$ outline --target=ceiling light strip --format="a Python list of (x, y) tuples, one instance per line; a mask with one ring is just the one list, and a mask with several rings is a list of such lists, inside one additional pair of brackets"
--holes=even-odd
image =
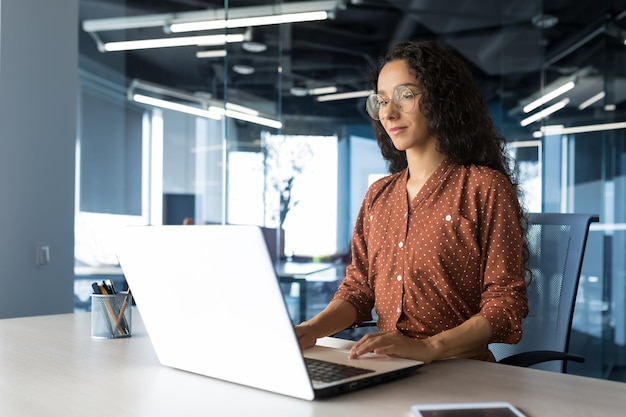
[[(261, 125), (278, 129), (282, 129), (282, 122), (269, 118), (260, 116), (259, 112), (251, 108), (244, 106), (209, 98), (205, 99), (191, 95), (182, 91), (176, 90), (139, 80), (133, 80), (128, 90), (128, 98), (133, 101), (153, 106), (181, 112), (196, 116), (220, 120), (224, 117), (228, 117)], [(168, 100), (153, 97), (143, 94), (136, 93), (136, 88), (156, 94), (179, 98), (186, 101), (197, 102), (199, 107), (183, 104)]]
[(250, 17), (235, 19), (225, 19), (180, 23), (174, 23), (169, 26), (169, 30), (174, 33), (232, 28), (272, 25), (288, 23), (292, 23), (324, 20), (328, 19), (329, 14), (325, 11), (317, 11), (313, 12), (297, 13)]
[(170, 110), (181, 112), (192, 115), (217, 120), (221, 120), (224, 115), (214, 111), (210, 108), (208, 110), (173, 102), (139, 94), (132, 94), (132, 100), (136, 102)]
[(592, 132), (623, 129), (626, 129), (626, 122), (617, 122), (613, 123), (567, 127), (560, 125), (549, 125), (541, 127), (540, 131), (536, 133), (540, 136), (562, 135), (569, 134), (585, 133)]
[(565, 84), (548, 93), (533, 101), (523, 107), (523, 112), (528, 113), (546, 103), (570, 90), (574, 88), (576, 84), (572, 81), (570, 81)]
[(316, 99), (318, 102), (322, 102), (338, 100), (357, 98), (366, 97), (373, 93), (373, 90), (361, 90), (357, 91), (342, 93), (332, 94), (317, 96)]
[(209, 50), (207, 51), (200, 51), (196, 52), (196, 57), (199, 58), (219, 58), (224, 57), (228, 54), (226, 50)]
[(606, 92), (602, 91), (600, 92), (581, 103), (578, 107), (579, 110), (582, 110), (590, 106), (605, 97), (605, 93)]
[(324, 11), (328, 13), (328, 17), (337, 9), (344, 6), (342, 0), (324, 0), (322, 1), (308, 1), (269, 5), (228, 8), (227, 14), (225, 9), (205, 10), (176, 13), (159, 14), (98, 19), (90, 19), (83, 21), (82, 26), (84, 31), (91, 33), (95, 32), (155, 27), (166, 27), (179, 24), (203, 21), (224, 21), (227, 17), (231, 20), (244, 18), (279, 15), (294, 15), (303, 13)]
[(524, 119), (519, 124), (524, 127), (539, 120), (543, 119), (557, 111), (562, 109), (570, 102), (570, 98), (566, 98), (556, 103), (551, 106), (544, 109)]
[(326, 86), (328, 87), (323, 87), (311, 88), (306, 91), (310, 95), (323, 95), (332, 94), (337, 92), (337, 87), (335, 86)]
[(254, 116), (259, 116), (260, 113), (258, 111), (248, 107), (227, 102), (225, 106), (227, 110), (232, 110), (236, 112), (245, 113)]
[(120, 51), (135, 50), (157, 48), (188, 46), (211, 46), (224, 45), (228, 43), (243, 42), (245, 38), (244, 34), (229, 34), (227, 35), (216, 35), (196, 36), (169, 38), (150, 39), (112, 42), (104, 43), (103, 48), (105, 52)]
[(252, 123), (262, 125), (273, 128), (277, 129), (281, 129), (283, 126), (282, 122), (275, 120), (263, 117), (251, 115), (246, 113), (239, 112), (232, 110), (226, 109), (225, 116)]
[(214, 106), (210, 106), (208, 111), (215, 113), (228, 117), (257, 124), (266, 126), (278, 129), (282, 129), (282, 123), (279, 121), (242, 112), (233, 110), (231, 109)]

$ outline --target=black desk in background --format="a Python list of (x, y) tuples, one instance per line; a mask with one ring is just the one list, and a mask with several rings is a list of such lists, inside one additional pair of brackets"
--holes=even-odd
[(304, 321), (307, 317), (307, 305), (308, 283), (333, 282), (343, 279), (346, 265), (333, 263), (305, 262), (281, 261), (276, 264), (276, 273), (281, 284), (296, 284), (299, 286), (298, 293), (298, 312), (297, 323)]

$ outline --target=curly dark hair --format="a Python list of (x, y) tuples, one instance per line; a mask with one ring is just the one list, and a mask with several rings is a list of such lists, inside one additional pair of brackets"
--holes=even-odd
[[(379, 73), (383, 66), (390, 61), (405, 60), (423, 91), (419, 102), (420, 110), (429, 122), (428, 127), (429, 133), (437, 138), (439, 151), (458, 164), (488, 166), (503, 173), (516, 185), (511, 165), (512, 161), (505, 149), (506, 139), (498, 134), (480, 92), (476, 87), (471, 73), (463, 61), (450, 49), (431, 41), (413, 41), (397, 43), (388, 55), (380, 60), (373, 76), (373, 85), (376, 90)], [(396, 149), (379, 121), (374, 121), (375, 134), (383, 156), (389, 163), (390, 173), (396, 173), (407, 167), (406, 153)]]
[[(514, 166), (514, 160), (505, 149), (506, 139), (497, 132), (490, 114), (481, 94), (474, 82), (473, 76), (463, 61), (452, 50), (433, 41), (409, 41), (396, 44), (388, 54), (379, 61), (372, 76), (374, 89), (377, 90), (378, 76), (384, 65), (391, 61), (404, 60), (421, 87), (423, 92), (419, 101), (420, 110), (428, 121), (428, 132), (437, 139), (437, 149), (454, 162), (463, 165), (487, 166), (504, 174), (514, 187), (520, 199), (520, 221), (523, 232), (527, 231), (527, 220), (521, 199), (521, 191)], [(373, 120), (375, 135), (383, 157), (389, 162), (389, 172), (394, 173), (402, 171), (408, 164), (405, 151), (396, 149), (380, 121)], [(523, 251), (524, 263), (528, 260), (528, 248), (526, 239), (524, 239)], [(530, 281), (532, 276), (526, 266)]]

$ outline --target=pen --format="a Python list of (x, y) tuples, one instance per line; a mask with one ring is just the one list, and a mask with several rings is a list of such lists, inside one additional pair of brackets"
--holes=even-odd
[[(117, 329), (120, 335), (124, 335), (124, 331), (122, 329), (118, 329), (119, 326), (117, 325), (114, 327), (111, 326), (111, 321), (116, 320), (117, 322), (117, 316), (111, 303), (111, 300), (106, 297), (102, 300), (109, 315), (109, 319), (106, 321), (109, 328), (112, 336), (115, 336), (115, 332)], [(100, 285), (96, 284), (100, 294), (105, 295), (110, 295), (105, 283), (103, 282), (104, 285)]]
[[(107, 314), (103, 309), (98, 309), (102, 312), (103, 320), (106, 324), (108, 329), (112, 336), (114, 336), (114, 329), (111, 325), (111, 322)], [(97, 283), (95, 282), (91, 284), (94, 291), (94, 294), (106, 294), (106, 290), (101, 286)], [(106, 307), (108, 311), (109, 309), (109, 314), (111, 314), (111, 310), (110, 305), (106, 304), (105, 305), (105, 309)], [(108, 300), (104, 300), (102, 301), (106, 301)]]
[[(125, 296), (122, 304), (120, 308), (118, 316), (116, 320), (115, 327), (121, 331), (125, 334), (130, 334), (130, 330), (128, 324), (124, 319), (124, 313), (128, 303), (129, 297), (131, 293), (130, 288), (129, 288)], [(124, 324), (123, 329), (120, 327), (122, 320), (124, 320)]]

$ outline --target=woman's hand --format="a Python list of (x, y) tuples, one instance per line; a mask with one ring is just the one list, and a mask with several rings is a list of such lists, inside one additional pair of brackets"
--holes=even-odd
[(362, 338), (352, 347), (349, 357), (353, 359), (368, 353), (399, 357), (421, 361), (429, 363), (436, 359), (435, 349), (427, 339), (413, 339), (396, 332), (386, 332), (382, 333), (371, 333), (366, 335)]
[(318, 337), (318, 328), (305, 322), (295, 327), (295, 332), (301, 349), (305, 349), (311, 347), (315, 345)]
[(314, 346), (318, 338), (328, 336), (336, 333), (350, 326), (355, 321), (357, 313), (353, 304), (344, 300), (338, 299), (330, 302), (324, 310), (311, 319), (301, 323), (300, 325), (295, 326), (295, 331), (301, 348), (304, 349)]
[(357, 358), (367, 353), (381, 354), (419, 360), (428, 363), (438, 360), (454, 357), (479, 358), (484, 360), (493, 359), (488, 347), (492, 333), (491, 326), (488, 320), (481, 316), (476, 315), (456, 327), (424, 339), (413, 339), (394, 331), (379, 333), (374, 333), (366, 335), (353, 346), (350, 353), (350, 358)]

